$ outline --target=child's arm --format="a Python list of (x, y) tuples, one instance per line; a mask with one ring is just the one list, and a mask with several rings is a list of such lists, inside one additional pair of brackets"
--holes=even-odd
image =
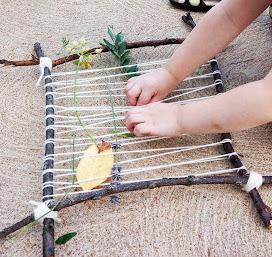
[(266, 123), (272, 121), (272, 70), (263, 80), (252, 82), (219, 95), (207, 100), (191, 103), (184, 105), (156, 103), (151, 104), (134, 108), (127, 113), (126, 122), (127, 128), (138, 136), (152, 135), (163, 136), (178, 136), (185, 133), (193, 134), (196, 133), (215, 133), (230, 132), (245, 129)]
[(184, 42), (176, 51), (170, 59), (165, 68), (176, 78), (176, 81), (181, 81), (201, 65), (221, 51), (236, 37), (258, 16), (268, 7), (272, 0), (223, 0), (208, 12), (201, 20), (189, 35)]
[(126, 87), (126, 92), (128, 99), (132, 105), (142, 105), (161, 100), (169, 94), (178, 84), (182, 80), (200, 66), (226, 47), (231, 41), (263, 11), (269, 6), (272, 0), (223, 0), (210, 10), (203, 18), (182, 44), (178, 48), (165, 67), (157, 71), (137, 77), (129, 81)]
[(246, 129), (270, 122), (272, 121), (272, 72), (264, 78), (264, 79), (246, 84), (241, 86), (203, 102), (195, 102), (195, 103), (182, 106), (178, 119), (179, 119), (179, 124), (183, 133), (207, 133), (230, 132)]

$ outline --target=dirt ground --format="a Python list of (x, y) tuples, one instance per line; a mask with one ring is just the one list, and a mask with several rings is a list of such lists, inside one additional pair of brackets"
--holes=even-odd
[[(56, 247), (56, 256), (218, 256), (272, 256), (272, 235), (263, 226), (248, 195), (239, 188), (228, 186), (201, 186), (197, 187), (170, 187), (122, 194), (122, 202), (116, 206), (110, 203), (108, 198), (86, 204), (77, 205), (59, 212), (63, 222), (56, 226), (56, 237), (70, 231), (75, 231), (79, 234), (66, 245)], [(2, 19), (0, 26), (0, 59), (22, 59), (29, 58), (36, 40), (41, 42), (48, 56), (54, 58), (59, 49), (62, 36), (72, 39), (83, 37), (95, 47), (106, 34), (107, 25), (112, 25), (118, 30), (123, 31), (129, 41), (152, 39), (162, 39), (168, 37), (184, 37), (190, 32), (180, 21), (183, 11), (172, 8), (166, 0), (144, 1), (113, 0), (71, 1), (24, 1), (20, 0), (8, 1), (0, 0), (0, 15)], [(1, 170), (0, 191), (0, 229), (12, 224), (30, 213), (29, 200), (39, 200), (41, 195), (41, 171), (43, 159), (44, 113), (44, 95), (42, 90), (34, 87), (39, 74), (39, 67), (26, 67), (20, 68), (6, 67), (0, 69), (1, 94), (0, 109), (0, 166)], [(271, 57), (272, 21), (265, 12), (237, 38), (218, 58), (227, 89), (264, 77), (271, 68)], [(270, 124), (264, 126), (233, 134), (234, 149), (245, 156), (242, 159), (246, 166), (263, 174), (271, 174), (272, 128)], [(1, 241), (0, 256), (41, 256), (42, 227), (37, 226), (24, 236), (9, 240)], [(272, 207), (272, 193), (269, 186), (264, 186), (259, 190), (265, 202)], [(159, 53), (150, 49), (137, 54), (138, 59), (145, 60), (145, 54), (155, 55)], [(195, 14), (196, 20), (200, 19), (203, 14)]]

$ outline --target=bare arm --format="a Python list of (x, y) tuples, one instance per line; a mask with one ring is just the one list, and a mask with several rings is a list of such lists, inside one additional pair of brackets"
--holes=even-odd
[(258, 16), (267, 8), (272, 1), (270, 0), (223, 0), (209, 11), (201, 20), (179, 48), (176, 51), (170, 59), (166, 66), (166, 68), (179, 83), (181, 81), (187, 76), (204, 63), (220, 52), (236, 37)]
[(178, 117), (178, 122), (182, 133), (209, 133), (230, 132), (249, 128), (266, 123), (271, 122), (272, 120), (272, 70), (264, 79), (246, 84), (222, 94), (208, 100), (192, 103), (181, 107)]

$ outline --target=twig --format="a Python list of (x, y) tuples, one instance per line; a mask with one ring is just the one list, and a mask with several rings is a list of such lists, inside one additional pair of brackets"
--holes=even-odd
[[(139, 48), (144, 47), (156, 47), (164, 45), (179, 44), (181, 44), (184, 40), (184, 38), (165, 38), (167, 39), (159, 40), (152, 40), (142, 41), (132, 42), (127, 44), (127, 49)], [(7, 66), (11, 65), (14, 66), (27, 66), (38, 65), (40, 60), (36, 57), (32, 55), (32, 59), (28, 60), (16, 60), (14, 61), (10, 60), (0, 59), (0, 64)], [(53, 60), (53, 65), (54, 67), (65, 63), (66, 62), (70, 62), (78, 59), (80, 57), (76, 54), (71, 54), (73, 55), (68, 55), (68, 56)], [(95, 48), (93, 48), (85, 53), (96, 54), (95, 50), (101, 49), (103, 53), (104, 52), (108, 52), (108, 49), (103, 45), (100, 46)]]
[[(177, 177), (156, 179), (149, 181), (150, 180), (128, 183), (123, 183), (117, 184), (113, 187), (109, 187), (96, 190), (92, 192), (77, 194), (79, 195), (67, 198), (58, 204), (54, 210), (58, 211), (68, 207), (84, 202), (88, 200), (96, 200), (102, 197), (107, 196), (118, 193), (158, 188), (161, 187), (182, 185), (183, 186), (203, 185), (218, 184), (242, 185), (247, 183), (248, 175), (238, 176), (232, 175), (230, 176), (201, 176), (197, 177), (193, 176), (183, 177)], [(20, 229), (35, 220), (32, 214), (22, 220), (4, 229), (0, 233), (0, 239), (4, 239), (9, 235)], [(263, 184), (272, 184), (272, 176), (263, 176)], [(54, 206), (57, 202), (51, 201), (50, 207)]]
[[(54, 219), (45, 218), (43, 224), (44, 224), (43, 233), (43, 257), (50, 257), (54, 256)], [(52, 106), (54, 103), (54, 99), (52, 95), (53, 90), (52, 86), (50, 86), (52, 82), (52, 78), (45, 78), (45, 93), (52, 93), (46, 95), (46, 106)], [(43, 197), (44, 195), (43, 201), (50, 200), (54, 199), (49, 195), (53, 195), (53, 187), (45, 187), (43, 190)], [(48, 142), (45, 146), (45, 157), (54, 154), (54, 142)], [(40, 43), (35, 43), (34, 48), (38, 58), (44, 57), (45, 56), (41, 47)], [(43, 183), (48, 183), (53, 181), (53, 172), (47, 172), (43, 174)], [(45, 159), (43, 169), (45, 171), (54, 167), (54, 160), (50, 159)], [(54, 134), (54, 129), (50, 128), (46, 130), (46, 140), (54, 140), (55, 135)], [(54, 125), (54, 118), (48, 117), (46, 120), (46, 127)], [(46, 115), (54, 115), (54, 107), (49, 107), (51, 108), (46, 108)], [(49, 68), (45, 67), (44, 70), (44, 75), (47, 76), (51, 75)]]

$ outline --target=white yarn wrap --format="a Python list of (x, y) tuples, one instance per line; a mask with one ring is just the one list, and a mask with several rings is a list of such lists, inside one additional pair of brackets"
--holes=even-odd
[(51, 72), (52, 70), (52, 60), (48, 57), (42, 57), (41, 56), (39, 65), (40, 69), (40, 76), (36, 84), (37, 88), (39, 86), (44, 76), (44, 70), (46, 66)]
[(247, 183), (243, 186), (243, 190), (247, 192), (249, 192), (253, 189), (255, 188), (258, 189), (263, 183), (263, 179), (262, 175), (256, 172), (252, 171), (250, 171), (249, 179), (248, 179)]
[(58, 213), (57, 211), (53, 211), (47, 206), (45, 202), (41, 202), (32, 201), (28, 202), (33, 206), (33, 209), (34, 219), (40, 223), (43, 224), (44, 219), (47, 218), (54, 219), (55, 222), (59, 222), (61, 221), (59, 217), (58, 218)]

